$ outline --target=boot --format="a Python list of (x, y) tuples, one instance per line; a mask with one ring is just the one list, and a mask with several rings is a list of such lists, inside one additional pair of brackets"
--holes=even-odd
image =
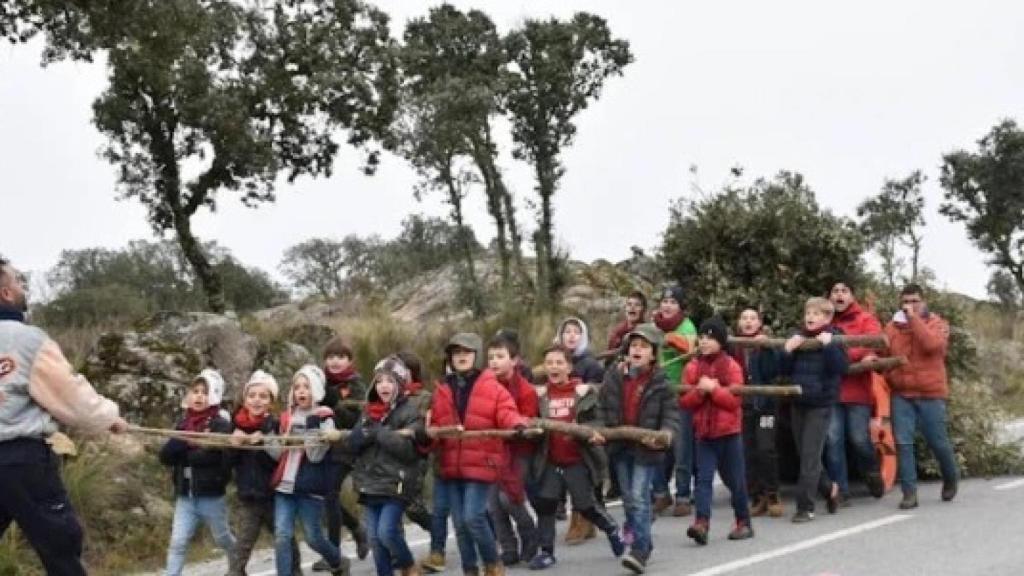
[(587, 528), (583, 523), (589, 524), (578, 511), (573, 511), (570, 520), (570, 524), (565, 536), (565, 543), (568, 545), (577, 545), (583, 543), (586, 538), (586, 532)]
[(729, 532), (728, 537), (729, 540), (742, 540), (752, 538), (754, 534), (749, 520), (737, 520), (733, 529)]
[(581, 517), (580, 520), (584, 539), (591, 539), (596, 538), (597, 533), (597, 529), (590, 521), (583, 517)]
[(672, 512), (672, 517), (684, 517), (689, 516), (692, 512), (692, 505), (688, 500), (684, 499), (678, 499), (675, 503)]
[(708, 539), (709, 524), (707, 519), (699, 518), (687, 529), (686, 535), (702, 546), (707, 545)]
[(664, 495), (655, 497), (652, 512), (654, 516), (658, 516), (674, 504), (672, 496), (666, 494)]
[(784, 514), (784, 506), (780, 496), (778, 493), (769, 493), (765, 498), (767, 509), (767, 516), (775, 518), (782, 517)]
[(916, 491), (909, 491), (903, 493), (903, 497), (901, 501), (897, 507), (902, 510), (907, 510), (919, 507), (918, 506), (918, 500)]
[(754, 502), (750, 511), (752, 517), (759, 517), (764, 515), (767, 513), (768, 505), (768, 498), (764, 495), (759, 495), (754, 498)]
[(504, 565), (499, 562), (494, 564), (485, 564), (484, 569), (483, 576), (505, 576), (505, 569)]
[(442, 572), (445, 570), (446, 565), (444, 552), (431, 551), (427, 557), (420, 561), (420, 566), (424, 572), (432, 574)]
[(364, 528), (361, 527), (353, 532), (353, 538), (356, 544), (357, 552), (357, 556), (359, 560), (364, 560), (369, 555), (370, 549), (367, 536)]
[(865, 481), (870, 493), (876, 499), (884, 496), (885, 492), (885, 484), (880, 472), (876, 471), (867, 473)]
[(422, 572), (419, 566), (418, 567), (415, 563), (400, 570), (400, 576), (422, 576)]
[(944, 479), (941, 491), (941, 497), (942, 501), (947, 502), (952, 501), (956, 496), (958, 489), (958, 481), (955, 477), (948, 480)]
[(467, 568), (463, 567), (463, 576), (480, 576), (478, 567), (473, 567)]

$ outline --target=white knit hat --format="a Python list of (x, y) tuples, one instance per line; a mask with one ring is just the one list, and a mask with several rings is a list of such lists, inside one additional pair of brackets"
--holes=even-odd
[[(304, 376), (309, 383), (314, 404), (321, 402), (325, 395), (325, 384), (326, 378), (322, 369), (315, 365), (308, 364), (303, 366), (293, 375), (292, 380), (293, 384), (296, 377), (300, 375)], [(292, 402), (293, 394), (289, 393), (289, 406)]]
[[(205, 382), (207, 390), (208, 402), (209, 406), (218, 406), (222, 403), (225, 386), (225, 380), (218, 371), (208, 368), (201, 371), (192, 381), (192, 383), (200, 381)], [(187, 408), (187, 396), (182, 398), (181, 408)]]
[(249, 388), (253, 386), (264, 386), (269, 390), (273, 399), (277, 398), (279, 394), (279, 386), (275, 378), (270, 374), (261, 370), (256, 370), (250, 377), (243, 390), (243, 398), (247, 393)]

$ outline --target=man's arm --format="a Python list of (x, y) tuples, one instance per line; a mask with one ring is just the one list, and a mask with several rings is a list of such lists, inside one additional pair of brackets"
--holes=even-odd
[(109, 430), (117, 432), (123, 431), (126, 425), (119, 415), (118, 406), (112, 401), (97, 393), (90, 383), (82, 376), (76, 375), (57, 344), (48, 338), (37, 354), (32, 367), (29, 386), (30, 396), (59, 422), (72, 428), (88, 433), (95, 434)]

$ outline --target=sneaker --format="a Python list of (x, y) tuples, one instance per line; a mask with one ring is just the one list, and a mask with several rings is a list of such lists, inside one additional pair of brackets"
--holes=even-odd
[(673, 506), (674, 502), (671, 496), (667, 495), (663, 495), (655, 497), (652, 510), (652, 514), (655, 516), (659, 515)]
[(698, 519), (695, 523), (688, 528), (686, 533), (688, 537), (694, 540), (698, 544), (702, 546), (707, 545), (708, 541), (708, 532), (709, 528), (707, 520), (702, 519)]
[(431, 551), (427, 557), (420, 561), (420, 565), (423, 570), (428, 573), (437, 573), (442, 572), (446, 569), (445, 555), (443, 552)]
[(692, 505), (688, 500), (680, 499), (676, 501), (672, 511), (672, 516), (677, 517), (684, 517), (689, 516), (692, 512)]
[(330, 571), (330, 566), (327, 561), (322, 558), (313, 563), (312, 568), (312, 572), (326, 572)]
[(903, 497), (898, 506), (898, 508), (902, 510), (906, 510), (913, 509), (918, 507), (918, 500), (916, 490), (911, 492), (904, 492)]
[(784, 516), (784, 506), (781, 498), (778, 493), (771, 493), (766, 496), (767, 508), (767, 514), (769, 517), (778, 518)]
[(338, 566), (329, 568), (330, 574), (333, 576), (348, 576), (350, 573), (350, 560), (342, 555), (341, 560)]
[(605, 495), (605, 503), (607, 504), (617, 500), (621, 500), (621, 492), (616, 484), (612, 484), (609, 488)]
[(802, 510), (795, 513), (791, 519), (792, 523), (806, 523), (812, 521), (814, 518), (814, 512)]
[(540, 551), (533, 557), (528, 566), (530, 570), (543, 570), (552, 567), (557, 563), (556, 559), (552, 554), (545, 551)]
[(502, 552), (500, 556), (501, 562), (504, 566), (514, 566), (520, 562), (520, 558), (518, 552), (508, 551), (510, 552)]
[(623, 539), (619, 534), (618, 530), (612, 530), (607, 533), (607, 538), (612, 551), (615, 557), (620, 557), (625, 553), (626, 545)]
[(956, 478), (954, 478), (948, 481), (944, 480), (941, 491), (941, 497), (942, 501), (947, 502), (952, 501), (956, 496), (958, 489), (958, 482)]
[(635, 574), (644, 574), (647, 559), (645, 555), (634, 550), (632, 550), (622, 558), (622, 565), (631, 571)]
[(885, 492), (885, 486), (883, 478), (879, 472), (871, 472), (866, 475), (865, 482), (871, 495), (876, 499), (884, 496)]
[(745, 540), (753, 537), (754, 535), (750, 522), (743, 520), (737, 520), (733, 529), (729, 532), (728, 537), (729, 540)]

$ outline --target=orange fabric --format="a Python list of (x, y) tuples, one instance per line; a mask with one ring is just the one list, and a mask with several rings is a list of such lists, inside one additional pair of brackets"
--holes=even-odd
[(933, 312), (926, 318), (911, 316), (908, 324), (888, 323), (884, 331), (889, 341), (888, 353), (892, 356), (905, 356), (908, 360), (907, 364), (896, 368), (886, 373), (886, 379), (893, 392), (908, 397), (933, 398), (947, 398), (949, 393), (945, 362), (948, 345), (949, 327), (946, 321)]
[(665, 339), (665, 344), (682, 354), (687, 354), (690, 350), (690, 340), (685, 336), (674, 332), (666, 334)]
[(96, 434), (106, 431), (115, 422), (119, 415), (118, 407), (114, 402), (100, 395), (84, 377), (75, 374), (70, 364), (63, 355), (58, 345), (52, 340), (47, 340), (42, 346), (36, 356), (30, 375), (29, 392), (32, 399), (42, 407), (60, 423), (86, 433)]

